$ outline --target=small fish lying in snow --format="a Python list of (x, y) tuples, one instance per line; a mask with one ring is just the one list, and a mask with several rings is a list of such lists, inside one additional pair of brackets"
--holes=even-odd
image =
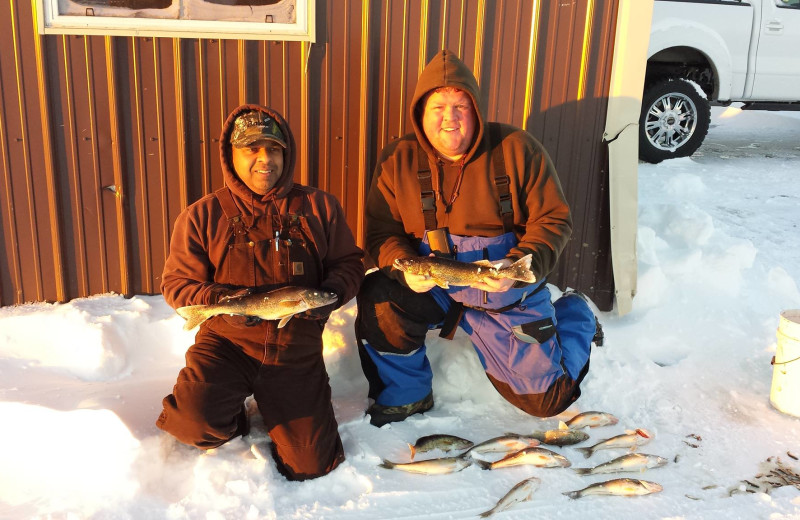
[(393, 264), (394, 268), (407, 273), (429, 276), (439, 287), (447, 289), (451, 286), (470, 286), (488, 279), (511, 279), (531, 283), (536, 282), (536, 277), (530, 269), (531, 261), (531, 255), (527, 255), (509, 266), (500, 268), (497, 262), (493, 263), (487, 260), (483, 260), (475, 262), (462, 262), (441, 257), (425, 256), (400, 259), (396, 259)]
[(637, 429), (602, 441), (590, 447), (580, 448), (575, 448), (584, 453), (584, 457), (588, 458), (595, 452), (599, 450), (623, 448), (633, 450), (637, 449), (638, 447), (648, 443), (654, 435), (645, 429)]
[(531, 477), (518, 483), (503, 497), (499, 501), (492, 509), (478, 515), (483, 518), (487, 518), (495, 513), (507, 510), (512, 506), (518, 503), (530, 500), (533, 494), (540, 486), (541, 480), (536, 477)]
[(597, 427), (609, 425), (614, 425), (618, 423), (618, 418), (609, 413), (593, 411), (588, 411), (578, 414), (566, 422), (567, 426), (572, 429), (581, 429), (587, 427)]
[(385, 460), (378, 466), (388, 469), (394, 469), (412, 473), (429, 475), (444, 474), (460, 471), (471, 465), (472, 461), (468, 458), (457, 456), (455, 457), (447, 457), (407, 463), (397, 463)]
[(178, 314), (187, 320), (184, 326), (184, 330), (191, 330), (206, 320), (214, 316), (226, 314), (256, 317), (265, 320), (280, 320), (277, 328), (282, 328), (292, 316), (307, 310), (325, 306), (336, 302), (338, 298), (335, 293), (321, 290), (294, 286), (288, 286), (264, 293), (257, 293), (225, 300), (216, 304), (187, 306), (181, 307), (176, 310)]
[(663, 466), (668, 463), (667, 459), (659, 456), (639, 453), (633, 453), (621, 456), (592, 468), (575, 468), (574, 471), (582, 475), (602, 474), (624, 472), (638, 472)]
[(474, 454), (483, 455), (489, 453), (510, 453), (518, 451), (528, 447), (538, 446), (540, 441), (529, 436), (513, 434), (507, 434), (502, 436), (496, 437), (480, 443), (474, 446), (462, 455), (467, 456), (473, 456)]
[(621, 478), (593, 484), (583, 489), (575, 491), (562, 493), (570, 498), (575, 499), (591, 495), (633, 496), (650, 494), (659, 492), (663, 490), (662, 486), (656, 483), (647, 481), (625, 478)]
[(453, 435), (437, 434), (418, 438), (414, 445), (408, 444), (411, 451), (411, 459), (413, 460), (416, 453), (421, 453), (436, 449), (446, 452), (453, 450), (464, 450), (472, 447), (474, 443), (470, 441)]
[(493, 462), (484, 461), (480, 460), (476, 461), (483, 469), (497, 469), (521, 465), (530, 465), (547, 468), (558, 467), (571, 467), (570, 461), (563, 456), (548, 449), (536, 446), (538, 447), (529, 447), (510, 454), (497, 461)]
[(590, 435), (577, 429), (570, 429), (565, 423), (561, 422), (558, 429), (554, 429), (543, 431), (536, 431), (530, 434), (529, 436), (539, 440), (543, 444), (562, 447), (579, 443), (588, 439)]

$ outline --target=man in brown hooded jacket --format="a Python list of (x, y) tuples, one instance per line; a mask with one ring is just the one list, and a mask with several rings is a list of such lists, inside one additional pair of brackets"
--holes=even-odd
[[(480, 93), (475, 77), (451, 51), (440, 51), (422, 71), (409, 109), (414, 132), (388, 144), (379, 158), (366, 204), (366, 250), (380, 269), (367, 277), (358, 296), (357, 335), (362, 366), (369, 383), (369, 397), (375, 401), (367, 411), (376, 427), (428, 410), (433, 406), (431, 367), (426, 356), (425, 337), (430, 329), (441, 328), (443, 337), (451, 337), (457, 325), (468, 333), (490, 382), (507, 401), (530, 414), (543, 417), (559, 414), (579, 397), (579, 384), (588, 371), (590, 347), (599, 325), (583, 296), (571, 291), (553, 303), (544, 278), (552, 271), (572, 231), (571, 216), (554, 167), (542, 144), (524, 130), (503, 124), (485, 122), (480, 111)], [(440, 288), (431, 277), (392, 269), (395, 260), (432, 254), (467, 262), (486, 260), (501, 268), (528, 259), (536, 281), (532, 283), (492, 280), (463, 287)]]
[(168, 304), (175, 308), (191, 305), (206, 305), (256, 292), (265, 292), (289, 285), (322, 289), (338, 294), (338, 302), (294, 316), (280, 329), (277, 321), (227, 315), (215, 316), (202, 323), (171, 394), (166, 397), (156, 425), (185, 444), (209, 450), (249, 431), (244, 402), (252, 393), (272, 441), (272, 452), (280, 472), (294, 481), (328, 474), (345, 458), (331, 402), (331, 393), (322, 353), (322, 333), (329, 313), (354, 297), (364, 277), (363, 252), (356, 245), (339, 202), (327, 192), (293, 183), (296, 148), (288, 125), (279, 113), (258, 105), (242, 105), (230, 113), (221, 133), (220, 148), (225, 187), (187, 207), (177, 218), (160, 287)]

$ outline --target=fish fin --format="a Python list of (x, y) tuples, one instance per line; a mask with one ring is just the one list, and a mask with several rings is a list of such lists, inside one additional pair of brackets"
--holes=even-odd
[(186, 306), (176, 309), (176, 312), (182, 317), (187, 320), (183, 327), (184, 330), (191, 330), (199, 325), (209, 317), (204, 311), (209, 306), (205, 305), (194, 305), (190, 306)]
[(568, 430), (569, 428), (569, 426), (564, 422), (563, 421), (559, 421), (558, 428), (560, 430)]
[(488, 260), (483, 259), (478, 261), (470, 262), (474, 265), (497, 268), (500, 264), (496, 262), (492, 262)]
[(279, 301), (279, 305), (282, 307), (286, 307), (292, 309), (293, 309), (299, 306), (302, 302), (302, 300), (298, 299), (287, 299)]
[(436, 285), (443, 289), (449, 289), (450, 287), (448, 282), (444, 280), (441, 280), (436, 278), (432, 278)]
[(416, 452), (416, 448), (414, 445), (410, 444), (408, 444), (411, 453), (410, 457), (413, 462)]
[(590, 475), (593, 468), (573, 468), (573, 471), (580, 475)]
[(277, 326), (277, 328), (281, 328), (285, 326), (292, 317), (293, 315), (294, 314), (286, 316), (282, 318), (281, 318)]
[(576, 499), (580, 497), (580, 491), (570, 491), (572, 492), (567, 492), (561, 493), (564, 495), (570, 498), (571, 499)]
[(392, 462), (385, 459), (383, 459), (382, 463), (378, 465), (380, 467), (388, 469), (392, 469), (394, 468), (396, 464)]
[(531, 254), (528, 254), (515, 262), (503, 271), (507, 270), (510, 274), (509, 278), (528, 283), (533, 283), (537, 281), (536, 277), (530, 269), (531, 263)]

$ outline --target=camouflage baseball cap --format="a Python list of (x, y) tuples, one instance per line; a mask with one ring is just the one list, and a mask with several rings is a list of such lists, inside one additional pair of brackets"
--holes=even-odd
[(245, 147), (261, 140), (271, 140), (286, 148), (287, 144), (277, 122), (266, 113), (258, 111), (249, 111), (237, 117), (233, 123), (234, 128), (232, 132), (230, 141), (232, 146), (239, 147)]

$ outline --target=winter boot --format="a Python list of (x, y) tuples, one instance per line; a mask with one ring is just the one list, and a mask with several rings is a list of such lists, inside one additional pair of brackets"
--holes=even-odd
[(385, 406), (374, 403), (367, 409), (366, 413), (370, 415), (370, 424), (380, 427), (388, 423), (402, 421), (412, 415), (425, 412), (431, 409), (434, 403), (431, 391), (424, 399), (405, 405), (391, 406)]

